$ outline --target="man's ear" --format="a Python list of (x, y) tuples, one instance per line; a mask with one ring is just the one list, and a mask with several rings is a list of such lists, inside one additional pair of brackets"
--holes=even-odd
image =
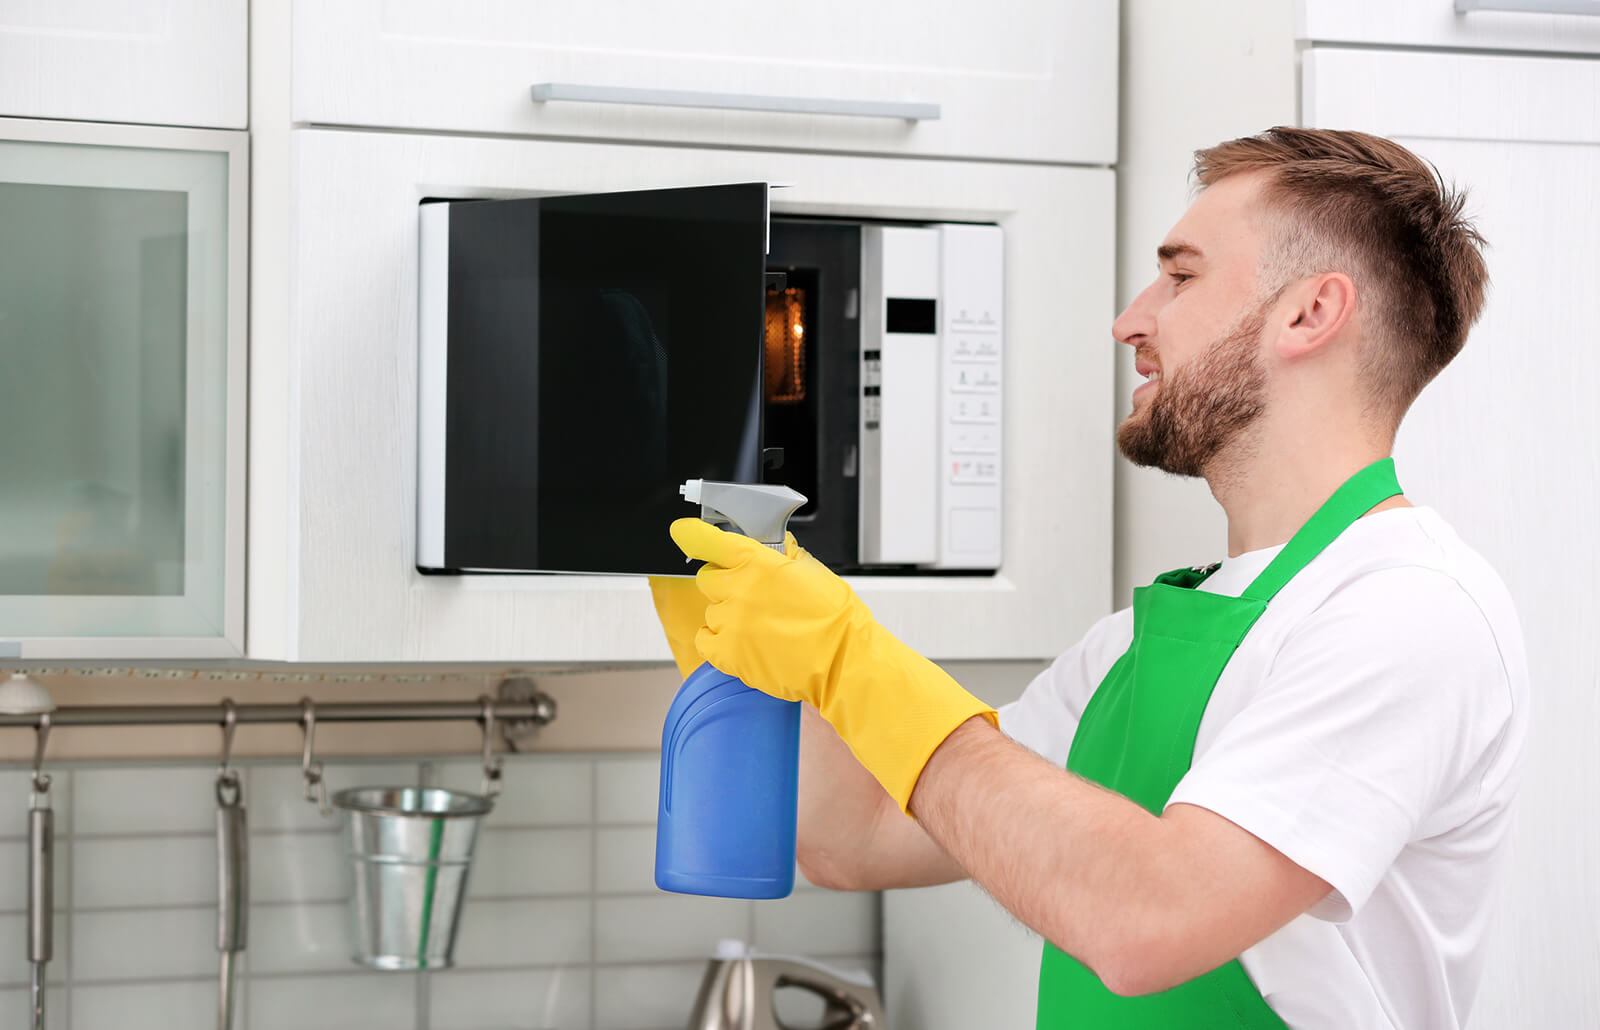
[(1305, 280), (1286, 291), (1284, 298), (1287, 309), (1282, 312), (1285, 319), (1276, 341), (1276, 348), (1283, 359), (1291, 361), (1318, 353), (1343, 330), (1354, 314), (1356, 307), (1356, 291), (1351, 279), (1342, 272), (1328, 272)]

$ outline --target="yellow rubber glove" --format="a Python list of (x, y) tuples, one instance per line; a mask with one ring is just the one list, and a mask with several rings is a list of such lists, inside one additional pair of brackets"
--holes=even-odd
[(704, 661), (696, 649), (695, 636), (705, 623), (706, 601), (694, 578), (651, 576), (648, 580), (655, 609), (681, 677), (685, 679)]
[(798, 547), (783, 555), (749, 538), (723, 531), (701, 520), (686, 517), (671, 524), (671, 536), (686, 555), (706, 562), (695, 578), (708, 603), (704, 625), (695, 638), (698, 652), (716, 668), (774, 696), (812, 703), (907, 815), (911, 793), (929, 757), (956, 727), (979, 714), (998, 724), (994, 709), (967, 692), (946, 673), (885, 630), (846, 583)]

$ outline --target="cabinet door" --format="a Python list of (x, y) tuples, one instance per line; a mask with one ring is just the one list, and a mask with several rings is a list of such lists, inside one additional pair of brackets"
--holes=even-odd
[(1304, 57), (1304, 123), (1379, 132), (1412, 148), (1469, 191), (1467, 209), (1487, 238), (1492, 290), (1485, 313), (1460, 356), (1425, 390), (1401, 427), (1395, 454), (1409, 496), (1439, 509), (1503, 576), (1516, 601), (1526, 637), (1534, 701), (1517, 826), (1498, 929), (1473, 1026), (1594, 1026), (1600, 1019), (1593, 972), (1600, 967), (1600, 834), (1589, 815), (1600, 809), (1600, 755), (1593, 743), (1600, 716), (1600, 608), (1596, 584), (1600, 582), (1600, 409), (1594, 398), (1600, 352), (1592, 343), (1600, 260), (1600, 63), (1584, 60), (1312, 50)]
[(1458, 12), (1455, 0), (1297, 0), (1295, 38), (1316, 43), (1347, 43), (1526, 51), (1589, 53), (1600, 51), (1600, 0), (1469, 0), (1489, 8), (1500, 6), (1518, 10), (1472, 9)]
[[(518, 0), (469, 0), (444, 7), (422, 0), (301, 0), (294, 7), (294, 119), (304, 123), (749, 145), (816, 150), (926, 154), (1110, 164), (1116, 156), (1118, 6), (1115, 0), (1039, 4), (1028, 0), (993, 0), (989, 3), (825, 0), (788, 7), (716, 2), (600, 4)], [(533, 86), (550, 86), (552, 99), (534, 102)], [(820, 108), (877, 114), (809, 114)]]
[(244, 129), (247, 125), (247, 0), (160, 0), (132, 3), (103, 0), (0, 0), (0, 115)]
[(243, 134), (0, 119), (0, 278), (0, 512), (0, 647), (21, 658), (238, 656), (242, 652), (243, 598), (245, 149)]
[(792, 182), (773, 196), (774, 213), (998, 223), (1005, 231), (1007, 345), (1003, 565), (996, 576), (862, 577), (854, 586), (881, 620), (915, 647), (935, 657), (1053, 657), (1108, 609), (1110, 590), (1111, 389), (1113, 346), (1104, 339), (1111, 311), (1112, 173), (1108, 170), (785, 153), (302, 129), (294, 132), (290, 326), (278, 367), (285, 382), (253, 381), (252, 436), (286, 440), (287, 460), (252, 466), (252, 593), (251, 657), (313, 661), (534, 661), (667, 660), (668, 654), (642, 578), (614, 576), (422, 576), (415, 570), (418, 352), (418, 205), (422, 198), (550, 195), (724, 182)]

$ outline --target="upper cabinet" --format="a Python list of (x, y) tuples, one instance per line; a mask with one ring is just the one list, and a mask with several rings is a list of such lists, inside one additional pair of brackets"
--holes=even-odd
[(1297, 0), (1295, 38), (1318, 44), (1325, 43), (1576, 53), (1600, 52), (1600, 0), (1403, 0)]
[[(1106, 611), (1110, 590), (1110, 511), (1113, 345), (1105, 339), (1112, 309), (1113, 174), (1110, 169), (787, 152), (312, 129), (292, 131), (286, 338), (254, 339), (252, 442), (275, 452), (251, 465), (250, 657), (293, 662), (662, 661), (669, 656), (642, 575), (426, 575), (418, 571), (419, 436), (421, 398), (442, 380), (456, 385), (466, 370), (454, 364), (429, 371), (418, 341), (430, 313), (421, 245), (431, 198), (497, 198), (608, 192), (666, 185), (787, 182), (771, 194), (774, 217), (846, 216), (913, 222), (989, 222), (1003, 238), (1005, 361), (973, 359), (973, 372), (1005, 377), (1005, 420), (964, 428), (989, 432), (988, 461), (1004, 460), (1003, 559), (995, 574), (855, 576), (854, 586), (883, 624), (934, 658), (1048, 657), (1057, 653)], [(612, 312), (593, 308), (595, 340), (567, 354), (596, 380), (583, 388), (606, 411), (637, 394), (641, 367), (660, 379), (655, 332), (631, 334), (638, 360), (607, 359), (608, 321), (692, 333), (703, 321), (699, 298), (669, 293), (656, 278), (619, 273)], [(507, 454), (529, 453), (526, 436), (541, 433), (540, 461), (593, 461), (617, 471), (676, 443), (636, 433), (633, 456), (602, 443), (617, 433), (590, 417), (543, 421), (539, 390), (480, 375), (472, 381), (483, 403), (508, 401), (529, 413), (524, 427), (480, 444)], [(525, 349), (549, 345), (524, 303), (537, 280), (461, 275), (448, 290), (520, 325)], [(583, 534), (619, 551), (640, 542), (619, 539), (606, 494), (594, 492), (588, 525), (564, 527), (567, 545)], [(506, 487), (487, 511), (535, 538), (538, 500)], [(761, 236), (757, 231), (748, 293), (755, 310), (749, 358), (760, 348)], [(679, 392), (709, 373), (666, 364), (667, 388)], [(688, 245), (646, 257), (660, 265), (703, 261)], [(535, 238), (493, 235), (528, 261), (541, 252)], [(954, 317), (999, 319), (950, 290)], [(663, 548), (669, 517), (696, 512), (677, 503), (647, 528)], [(639, 241), (597, 228), (594, 243), (625, 252)], [(722, 404), (737, 415), (751, 398), (749, 385), (728, 390)], [(980, 349), (994, 335), (976, 331), (949, 336)], [(968, 476), (958, 457), (951, 478)], [(923, 297), (909, 285), (895, 295)], [(938, 397), (936, 374), (925, 393)]]
[(144, 0), (135, 4), (110, 0), (20, 0), (0, 5), (0, 116), (244, 129), (247, 125), (247, 0)]
[(1012, 0), (978, 4), (941, 0), (826, 0), (790, 7), (710, 2), (614, 5), (518, 0), (468, 0), (444, 8), (421, 0), (313, 0), (294, 4), (293, 117), (298, 124), (380, 127), (870, 153), (950, 156), (1110, 165), (1116, 158), (1118, 8), (1115, 0), (1058, 3)]
[(245, 133), (0, 118), (0, 291), (0, 526), (0, 658), (147, 658), (238, 657), (244, 649), (246, 142)]

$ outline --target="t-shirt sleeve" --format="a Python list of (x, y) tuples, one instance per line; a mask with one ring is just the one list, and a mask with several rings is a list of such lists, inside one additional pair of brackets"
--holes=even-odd
[(1087, 702), (1115, 660), (1125, 651), (1132, 637), (1132, 614), (1129, 608), (1100, 619), (1079, 642), (1060, 656), (1031, 682), (1019, 699), (998, 709), (1000, 730), (1057, 766), (1065, 766), (1071, 742)]
[(1479, 786), (1472, 775), (1511, 717), (1510, 681), (1488, 621), (1467, 592), (1448, 574), (1419, 566), (1369, 572), (1338, 590), (1287, 636), (1258, 692), (1220, 731), (1176, 788), (1168, 804), (1187, 803), (1213, 811), (1263, 840), (1335, 888), (1310, 914), (1338, 923), (1360, 909), (1401, 850), (1408, 842), (1446, 830), (1452, 809), (1469, 814)]

